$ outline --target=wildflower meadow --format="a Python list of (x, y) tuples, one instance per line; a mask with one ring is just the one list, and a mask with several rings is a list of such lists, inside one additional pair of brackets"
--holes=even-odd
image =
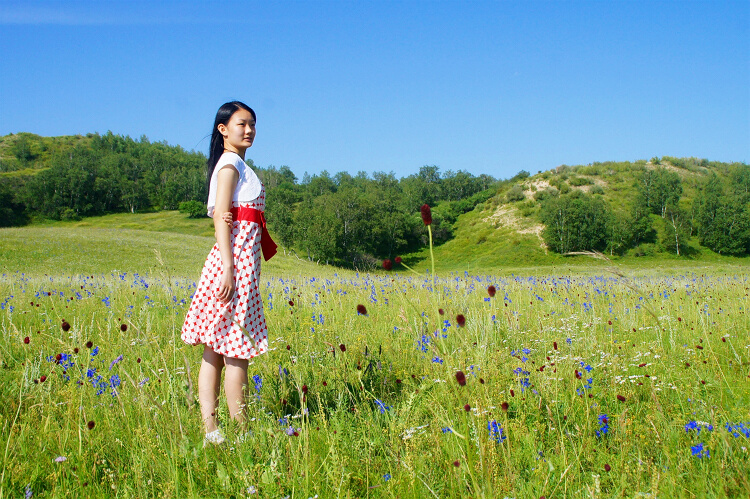
[(748, 497), (750, 488), (750, 272), (668, 273), (644, 269), (631, 276), (603, 270), (574, 274), (544, 268), (534, 275), (408, 272), (398, 260), (385, 265), (393, 270), (364, 273), (307, 266), (304, 273), (264, 271), (261, 286), (270, 333), (271, 351), (250, 363), (248, 395), (251, 437), (241, 440), (223, 405), (218, 410), (228, 441), (204, 448), (196, 389), (201, 350), (182, 343), (178, 335), (199, 274), (177, 277), (156, 271), (143, 275), (131, 272), (55, 275), (6, 272), (0, 280), (0, 377), (3, 457), (0, 497), (606, 497)]

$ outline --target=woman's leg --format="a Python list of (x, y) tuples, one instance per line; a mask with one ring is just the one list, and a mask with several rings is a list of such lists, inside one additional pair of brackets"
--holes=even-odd
[(248, 381), (247, 371), (248, 367), (248, 359), (239, 359), (226, 357), (224, 360), (226, 365), (225, 382), (225, 390), (229, 412), (231, 417), (243, 426), (246, 418), (245, 415), (246, 396)]
[(202, 416), (206, 433), (212, 432), (218, 428), (215, 414), (218, 403), (218, 398), (220, 390), (220, 386), (221, 372), (224, 365), (224, 360), (223, 356), (215, 352), (208, 346), (204, 345), (203, 359), (199, 373), (198, 386), (198, 392)]

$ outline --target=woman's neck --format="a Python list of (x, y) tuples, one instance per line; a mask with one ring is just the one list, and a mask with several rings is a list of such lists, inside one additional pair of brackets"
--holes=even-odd
[(244, 161), (245, 154), (246, 150), (245, 148), (241, 149), (237, 149), (225, 146), (224, 149), (225, 152), (231, 152), (237, 154)]

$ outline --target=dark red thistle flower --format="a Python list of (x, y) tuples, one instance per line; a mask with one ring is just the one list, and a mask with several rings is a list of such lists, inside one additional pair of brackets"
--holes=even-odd
[(461, 461), (457, 460), (453, 462), (453, 465), (456, 467), (460, 467), (460, 462)]
[(432, 217), (431, 210), (430, 206), (428, 204), (424, 204), (420, 209), (422, 219), (425, 225), (431, 225), (432, 221)]
[(397, 264), (401, 264), (402, 262), (402, 258), (400, 256), (396, 256), (398, 257), (395, 257), (395, 263)]
[(441, 307), (438, 311), (440, 316), (444, 315), (445, 312), (444, 311)]
[(480, 384), (484, 384), (485, 382), (485, 380), (484, 379), (480, 377), (479, 380)]
[(396, 383), (399, 384), (403, 383), (402, 382), (402, 380), (400, 379), (396, 379)]
[(626, 400), (627, 399), (623, 396), (618, 394), (617, 396), (617, 400), (621, 402), (625, 402)]
[(45, 382), (47, 378), (46, 375), (42, 375), (39, 379), (40, 382)]
[(293, 436), (298, 437), (299, 435), (300, 434), (296, 431), (294, 431), (293, 434)]
[(385, 259), (382, 263), (383, 270), (384, 269), (388, 271), (392, 270), (392, 261), (389, 259)]
[(291, 350), (291, 346), (289, 345), (287, 345), (286, 348), (288, 351)]
[(302, 387), (302, 391), (305, 395), (308, 391), (308, 389), (307, 385), (303, 385)]
[(724, 337), (722, 337), (722, 342), (726, 342), (726, 338)]
[(367, 310), (365, 306), (361, 304), (358, 304), (356, 308), (358, 314), (361, 315), (367, 315)]
[(470, 404), (465, 404), (464, 406), (464, 410), (467, 412), (468, 412), (472, 409), (471, 408)]
[(642, 363), (637, 367), (645, 367), (647, 364), (646, 363)]
[(93, 344), (92, 341), (88, 341), (86, 344), (87, 349), (88, 348), (92, 348)]
[(79, 353), (79, 348), (77, 347), (74, 348), (74, 352), (75, 354)]
[(294, 302), (291, 300), (290, 299), (288, 303), (290, 306), (294, 306)]
[(287, 401), (286, 399), (282, 399), (281, 404), (285, 406), (286, 404), (287, 406)]
[(341, 352), (345, 352), (346, 350), (346, 346), (344, 344), (340, 344), (339, 347), (341, 351)]
[(25, 344), (29, 344), (30, 343), (30, 339), (27, 335), (23, 340)]
[(126, 332), (128, 328), (127, 324), (123, 324), (125, 323), (121, 324), (120, 329), (122, 332)]
[(62, 355), (61, 353), (57, 353), (55, 357), (55, 360), (58, 364), (62, 359)]
[(558, 346), (556, 340), (555, 342), (554, 340), (553, 345), (554, 350), (558, 350)]
[(141, 358), (137, 358), (136, 362), (139, 363), (141, 363)]
[(496, 293), (496, 289), (494, 285), (490, 285), (487, 289), (488, 294), (490, 297), (494, 297)]
[(510, 389), (510, 394), (513, 398), (515, 395), (514, 390), (512, 389)]
[(704, 347), (700, 345), (696, 345), (696, 348), (702, 350), (703, 348)]
[(575, 370), (575, 376), (577, 379), (581, 379), (582, 378), (582, 374), (577, 370)]
[(464, 315), (462, 314), (458, 314), (456, 317), (456, 321), (458, 326), (460, 327), (464, 327), (466, 323), (466, 319)]
[(325, 381), (323, 381), (322, 384), (323, 386), (327, 386), (327, 382)]
[(92, 419), (92, 421), (89, 421), (87, 424), (88, 429), (91, 430), (95, 427), (95, 423)]
[(65, 330), (65, 332), (69, 331), (71, 326), (70, 325), (67, 321), (63, 320), (61, 326), (64, 332)]
[(604, 468), (606, 472), (610, 472), (611, 470), (611, 466), (608, 464), (606, 464), (605, 463)]
[(503, 402), (501, 405), (501, 409), (505, 412), (507, 412), (509, 408), (509, 406), (508, 402)]
[(457, 381), (460, 386), (465, 386), (466, 384), (466, 379), (465, 375), (463, 371), (460, 370), (456, 372), (455, 376)]

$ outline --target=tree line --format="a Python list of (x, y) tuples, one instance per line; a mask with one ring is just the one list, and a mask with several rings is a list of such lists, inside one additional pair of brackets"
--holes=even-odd
[[(632, 164), (600, 163), (577, 167), (558, 166), (547, 188), (535, 193), (533, 201), (526, 200), (523, 185), (530, 173), (522, 171), (509, 180), (498, 180), (488, 175), (475, 176), (465, 171), (442, 171), (436, 166), (424, 166), (416, 173), (399, 179), (392, 173), (305, 173), (300, 181), (288, 166), (260, 168), (247, 159), (266, 186), (266, 216), (271, 230), (283, 246), (313, 260), (362, 268), (424, 247), (426, 235), (419, 213), (420, 205), (430, 204), (433, 215), (433, 238), (437, 245), (452, 238), (457, 217), (494, 198), (494, 202), (518, 203), (545, 225), (542, 235), (549, 249), (560, 254), (591, 249), (609, 253), (668, 251), (682, 256), (693, 251), (687, 242), (696, 235), (700, 244), (722, 255), (750, 255), (750, 167), (743, 163), (710, 163), (706, 160), (664, 157)], [(112, 134), (48, 138), (24, 134), (0, 139), (0, 226), (23, 225), (36, 218), (69, 219), (120, 212), (138, 212), (180, 209), (197, 217), (204, 217), (207, 194), (205, 155), (142, 138), (138, 140)], [(610, 178), (629, 179), (627, 202), (612, 206), (612, 195), (590, 179), (610, 171)], [(682, 169), (698, 181), (697, 196), (685, 198), (683, 179), (676, 171)]]
[[(449, 240), (456, 217), (495, 195), (498, 182), (489, 175), (476, 176), (464, 171), (441, 171), (435, 166), (424, 166), (415, 174), (399, 179), (392, 173), (378, 172), (369, 177), (364, 171), (353, 176), (343, 171), (332, 176), (326, 170), (316, 175), (305, 174), (300, 182), (288, 166), (259, 168), (247, 159), (266, 186), (266, 215), (270, 228), (285, 247), (298, 250), (311, 259), (351, 266), (369, 266), (382, 259), (418, 248), (423, 243), (424, 233), (418, 210), (422, 204), (439, 205), (435, 211), (433, 230), (436, 243)], [(0, 172), (18, 172), (33, 166), (34, 175), (7, 175), (0, 177), (0, 226), (22, 225), (34, 218), (65, 220), (117, 212), (138, 212), (180, 209), (196, 216), (204, 216), (207, 191), (205, 155), (160, 143), (150, 143), (146, 137), (136, 140), (110, 133), (104, 135), (94, 134), (64, 147), (45, 146), (23, 134), (8, 149), (12, 156), (0, 162)]]

